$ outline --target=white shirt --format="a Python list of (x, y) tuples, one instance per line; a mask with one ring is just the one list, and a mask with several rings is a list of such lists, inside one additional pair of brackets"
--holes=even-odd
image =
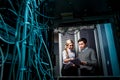
[[(75, 58), (75, 52), (69, 49), (67, 49), (68, 52), (68, 56), (69, 58)], [(66, 50), (63, 51), (63, 62), (64, 64), (67, 64), (67, 63), (64, 63), (64, 60), (67, 59), (67, 53)], [(69, 62), (68, 63), (69, 63)]]

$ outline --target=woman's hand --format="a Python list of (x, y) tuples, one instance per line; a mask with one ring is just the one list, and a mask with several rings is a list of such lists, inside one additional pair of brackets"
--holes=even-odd
[(74, 60), (74, 58), (69, 58), (71, 62), (71, 60)]
[(67, 63), (70, 61), (74, 60), (74, 58), (67, 58), (69, 59), (65, 59), (64, 62)]

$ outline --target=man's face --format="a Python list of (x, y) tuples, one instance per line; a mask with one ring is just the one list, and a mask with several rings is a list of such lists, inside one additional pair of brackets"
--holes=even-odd
[(81, 50), (85, 48), (86, 46), (86, 44), (82, 41), (78, 42), (78, 43)]

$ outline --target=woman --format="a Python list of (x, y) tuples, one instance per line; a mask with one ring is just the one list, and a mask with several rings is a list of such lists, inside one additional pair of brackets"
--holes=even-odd
[(65, 48), (63, 52), (63, 56), (62, 54), (63, 59), (63, 63), (62, 72), (62, 76), (77, 76), (77, 74), (78, 76), (77, 71), (78, 73), (77, 68), (74, 63), (71, 62), (75, 59), (75, 57), (76, 55), (73, 49), (74, 49), (74, 45), (73, 41), (69, 39), (69, 40), (66, 41)]

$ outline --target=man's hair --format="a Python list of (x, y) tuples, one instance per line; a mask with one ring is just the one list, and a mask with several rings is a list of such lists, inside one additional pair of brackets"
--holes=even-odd
[(81, 40), (82, 41), (86, 44), (87, 43), (87, 39), (86, 38), (82, 38), (78, 40), (78, 44)]

